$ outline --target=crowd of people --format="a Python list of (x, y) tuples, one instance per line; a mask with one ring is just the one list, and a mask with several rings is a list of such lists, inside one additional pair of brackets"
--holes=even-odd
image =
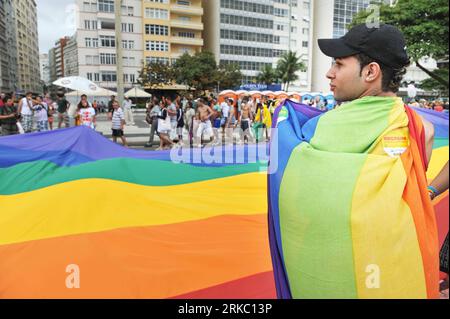
[[(146, 121), (150, 126), (150, 137), (146, 147), (153, 147), (156, 136), (160, 137), (158, 151), (182, 146), (186, 143), (191, 147), (201, 147), (207, 144), (212, 145), (227, 143), (247, 144), (269, 140), (274, 112), (279, 102), (268, 97), (254, 98), (250, 96), (244, 96), (238, 99), (228, 98), (220, 102), (213, 94), (194, 99), (192, 95), (169, 97), (154, 97), (146, 103)], [(86, 95), (82, 95), (78, 104), (70, 104), (63, 94), (58, 94), (56, 99), (52, 100), (49, 94), (42, 96), (35, 96), (30, 92), (23, 97), (18, 98), (13, 94), (0, 94), (0, 110), (1, 136), (10, 135), (35, 131), (43, 132), (51, 130), (83, 125), (95, 130), (97, 125), (97, 115), (107, 112), (107, 117), (111, 124), (113, 141), (121, 140), (123, 145), (127, 146), (124, 129), (125, 125), (135, 125), (132, 109), (134, 103), (126, 97), (121, 107), (113, 95), (107, 104), (95, 100), (91, 103)], [(448, 103), (440, 100), (429, 101), (422, 99), (408, 101), (409, 106), (431, 109), (440, 112), (448, 112)], [(328, 100), (317, 97), (303, 103), (324, 111), (328, 109)]]
[(445, 102), (440, 99), (429, 101), (425, 99), (419, 99), (418, 101), (414, 99), (412, 99), (408, 104), (409, 106), (423, 108), (433, 110), (439, 112), (443, 112), (448, 113), (449, 111), (449, 102), (447, 101)]
[[(92, 103), (88, 101), (88, 95), (81, 95), (80, 100), (78, 104), (72, 104), (67, 101), (64, 94), (58, 94), (56, 99), (53, 101), (48, 93), (43, 96), (35, 96), (29, 91), (24, 97), (18, 98), (13, 94), (7, 95), (2, 93), (0, 96), (0, 135), (5, 136), (10, 135), (31, 133), (32, 131), (43, 132), (50, 131), (54, 129), (68, 128), (72, 126), (85, 126), (95, 130), (97, 121), (97, 115), (101, 113), (108, 113), (108, 118), (111, 122), (114, 142), (120, 137), (124, 145), (128, 145), (124, 137), (123, 130), (125, 123), (134, 124), (131, 99), (126, 98), (121, 109), (114, 95), (107, 106), (103, 101), (99, 103), (95, 99)], [(58, 122), (56, 127), (56, 118)]]
[(150, 139), (146, 146), (152, 148), (157, 134), (160, 140), (159, 150), (183, 146), (186, 139), (191, 147), (201, 147), (207, 144), (216, 145), (226, 142), (243, 144), (269, 140), (273, 115), (278, 102), (264, 96), (260, 99), (252, 98), (248, 96), (238, 100), (228, 98), (221, 102), (212, 94), (194, 100), (192, 96), (185, 97), (177, 96), (173, 99), (170, 97), (154, 98), (147, 103), (147, 112), (146, 121), (151, 126)]

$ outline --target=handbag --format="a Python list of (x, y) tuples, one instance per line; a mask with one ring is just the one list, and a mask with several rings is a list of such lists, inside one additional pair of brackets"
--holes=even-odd
[(153, 123), (153, 119), (150, 113), (150, 112), (147, 111), (146, 117), (145, 120), (149, 125), (152, 125)]

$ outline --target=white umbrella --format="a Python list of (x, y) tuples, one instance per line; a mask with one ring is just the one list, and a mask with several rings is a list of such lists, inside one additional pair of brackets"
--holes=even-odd
[(125, 97), (136, 98), (148, 98), (152, 97), (152, 95), (136, 87), (132, 89), (125, 93)]
[(78, 76), (72, 76), (74, 77), (69, 77), (61, 78), (52, 83), (55, 85), (76, 91), (83, 94), (96, 95), (96, 92), (97, 93), (102, 90), (101, 88), (91, 81), (85, 78)]

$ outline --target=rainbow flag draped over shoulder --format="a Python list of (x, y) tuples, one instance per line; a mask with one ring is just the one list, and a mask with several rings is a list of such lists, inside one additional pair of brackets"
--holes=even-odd
[[(271, 166), (274, 161), (278, 167), (269, 174), (269, 225), (271, 250), (278, 298), (437, 298), (439, 294), (439, 245), (435, 213), (427, 192), (427, 179), (425, 174), (426, 158), (423, 124), (416, 112), (404, 106), (401, 98), (366, 97), (341, 106), (327, 114), (306, 106), (287, 101), (276, 112), (274, 122), (275, 127), (271, 149)], [(448, 122), (446, 130), (448, 146)]]
[[(264, 173), (266, 164), (245, 162), (241, 164), (207, 164), (203, 161), (190, 164), (172, 163), (169, 152), (148, 152), (124, 149), (87, 128), (78, 127), (59, 131), (0, 138), (0, 298), (275, 298), (275, 293), (267, 232), (266, 178)], [(222, 151), (234, 153), (236, 149)]]

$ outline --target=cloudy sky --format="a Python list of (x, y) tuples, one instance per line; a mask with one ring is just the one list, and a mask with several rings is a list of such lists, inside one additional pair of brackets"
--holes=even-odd
[(39, 49), (40, 53), (48, 53), (48, 50), (53, 46), (55, 41), (60, 37), (73, 35), (75, 31), (75, 0), (36, 0), (37, 6), (38, 21), (39, 43), (40, 48)]

